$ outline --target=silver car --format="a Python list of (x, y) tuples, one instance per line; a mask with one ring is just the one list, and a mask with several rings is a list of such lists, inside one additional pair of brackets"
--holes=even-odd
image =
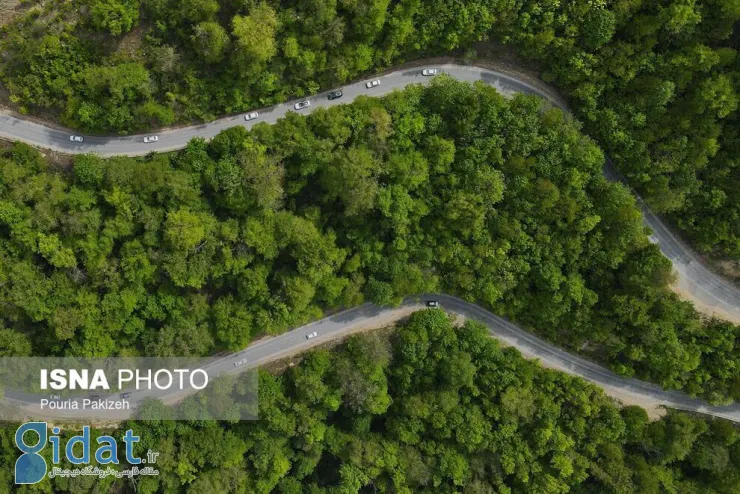
[(306, 100), (305, 101), (301, 101), (294, 104), (294, 108), (295, 110), (299, 110), (304, 109), (310, 106), (310, 101)]
[(71, 136), (70, 137), (70, 141), (73, 142), (83, 142), (84, 139), (83, 136), (73, 135)]
[(425, 76), (434, 76), (438, 74), (439, 74), (439, 70), (435, 68), (430, 68), (426, 69), (423, 69), (422, 71), (422, 75)]
[(234, 366), (237, 367), (242, 365), (246, 363), (247, 363), (247, 359), (245, 358), (242, 359), (234, 362)]
[(366, 82), (366, 88), (370, 89), (376, 87), (380, 85), (380, 80), (376, 80)]
[(157, 135), (152, 135), (154, 136), (145, 136), (143, 140), (144, 143), (150, 143), (157, 142), (159, 138)]
[(245, 121), (249, 121), (257, 119), (259, 115), (258, 112), (253, 112), (246, 114), (244, 117)]

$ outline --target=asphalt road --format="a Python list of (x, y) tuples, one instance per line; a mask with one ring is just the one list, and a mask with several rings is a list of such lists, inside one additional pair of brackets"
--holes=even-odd
[[(654, 384), (620, 376), (597, 364), (564, 351), (520, 328), (509, 321), (473, 304), (453, 296), (438, 294), (428, 294), (406, 302), (398, 308), (382, 308), (371, 304), (367, 304), (338, 313), (272, 338), (262, 340), (237, 353), (219, 358), (205, 368), (211, 378), (222, 373), (232, 374), (245, 371), (300, 352), (357, 331), (381, 327), (413, 311), (423, 309), (425, 300), (438, 300), (445, 311), (479, 321), (487, 326), (491, 335), (509, 346), (515, 347), (526, 357), (539, 359), (544, 366), (583, 378), (603, 388), (608, 395), (631, 398), (646, 406), (661, 406), (700, 413), (723, 418), (740, 423), (740, 403), (722, 407), (712, 406), (701, 400), (677, 391), (667, 391)], [(6, 399), (28, 411), (36, 418), (59, 418), (120, 420), (131, 417), (128, 412), (110, 412), (74, 411), (50, 412), (46, 415), (38, 412), (38, 398), (45, 397), (18, 393), (6, 389)], [(146, 397), (156, 397), (167, 403), (177, 401), (186, 394), (181, 391), (155, 392), (142, 390), (132, 392), (128, 399), (133, 407)], [(246, 358), (248, 363), (234, 368), (234, 362)], [(319, 333), (315, 338), (307, 339), (306, 334)], [(117, 393), (109, 397), (117, 398)]]
[[(72, 131), (52, 128), (0, 112), (0, 137), (66, 153), (94, 152), (104, 156), (119, 155), (133, 156), (182, 148), (194, 137), (211, 138), (226, 128), (239, 125), (249, 128), (259, 122), (273, 123), (293, 109), (294, 101), (260, 110), (258, 120), (245, 122), (242, 115), (227, 117), (208, 123), (157, 132), (159, 139), (158, 143), (145, 144), (142, 136), (110, 137), (85, 137), (84, 143), (74, 143), (69, 140)], [(740, 421), (740, 407), (712, 407), (679, 393), (662, 391), (659, 387), (639, 381), (624, 379), (594, 364), (567, 353), (539, 339), (508, 322), (480, 308), (446, 296), (437, 296), (444, 299), (445, 308), (481, 320), (488, 324), (494, 334), (519, 349), (527, 356), (539, 358), (548, 365), (585, 378), (606, 388), (610, 387), (671, 407), (695, 411)], [(695, 253), (671, 232), (665, 224), (647, 208), (638, 197), (646, 225), (653, 231), (651, 238), (673, 263), (678, 279), (678, 286), (696, 303), (724, 318), (740, 323), (740, 290), (705, 267)], [(380, 96), (413, 83), (428, 83), (431, 79), (420, 74), (424, 68), (436, 67), (458, 80), (470, 82), (481, 81), (493, 86), (505, 96), (519, 92), (538, 95), (567, 111), (562, 101), (516, 77), (479, 67), (446, 64), (406, 69), (343, 86), (344, 98), (328, 101), (325, 92), (310, 98), (311, 106), (300, 113), (308, 113), (318, 108), (350, 102), (359, 95)], [(250, 364), (255, 365), (299, 350), (350, 330), (359, 324), (369, 323), (382, 315), (388, 316), (387, 310), (365, 305), (249, 347), (238, 355), (249, 359)], [(604, 173), (610, 180), (623, 181), (608, 161)], [(305, 332), (309, 332), (314, 327), (320, 334), (315, 340), (305, 340)], [(366, 81), (379, 78), (380, 86), (370, 89), (365, 88)], [(234, 356), (223, 360), (222, 366), (233, 365)]]

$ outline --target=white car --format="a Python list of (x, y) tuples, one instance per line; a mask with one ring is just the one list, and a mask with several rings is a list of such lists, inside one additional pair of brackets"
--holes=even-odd
[(75, 142), (83, 142), (84, 139), (83, 136), (73, 135), (71, 136), (70, 137), (70, 141)]
[(59, 395), (52, 395), (54, 394), (50, 395), (50, 399), (54, 401), (58, 401), (61, 400), (61, 396)]
[(426, 302), (426, 306), (429, 307), (439, 307), (439, 302), (435, 300), (430, 300)]
[(309, 107), (311, 103), (307, 100), (303, 101), (301, 101), (294, 104), (294, 109), (296, 110), (300, 110)]
[(434, 76), (438, 74), (439, 74), (439, 69), (433, 68), (429, 69), (423, 69), (422, 71), (422, 75), (425, 76)]
[(244, 116), (245, 121), (250, 121), (258, 118), (259, 115), (258, 112), (251, 112), (253, 113), (249, 113)]
[(366, 82), (366, 88), (370, 89), (376, 87), (380, 85), (380, 80), (376, 80), (378, 79), (372, 81)]
[(317, 336), (318, 335), (317, 332), (313, 332), (306, 335), (306, 339), (311, 339)]
[(234, 362), (234, 366), (237, 367), (242, 365), (246, 363), (247, 363), (247, 359), (245, 358), (242, 359)]
[(159, 138), (157, 135), (152, 135), (154, 136), (145, 136), (143, 140), (144, 143), (148, 143), (157, 142)]

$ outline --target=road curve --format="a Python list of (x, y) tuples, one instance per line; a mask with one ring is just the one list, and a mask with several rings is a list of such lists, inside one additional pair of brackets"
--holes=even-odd
[[(89, 136), (81, 143), (71, 142), (69, 138), (73, 131), (49, 127), (0, 112), (0, 138), (21, 141), (37, 147), (72, 154), (94, 152), (103, 156), (122, 155), (135, 156), (181, 149), (194, 137), (210, 139), (227, 128), (240, 125), (249, 128), (258, 122), (274, 123), (293, 109), (293, 101), (259, 110), (259, 119), (246, 123), (242, 115), (230, 116), (206, 123), (160, 131), (158, 143), (144, 144), (142, 135), (111, 137)], [(740, 324), (740, 289), (707, 268), (696, 254), (670, 230), (662, 220), (652, 213), (638, 196), (638, 202), (642, 210), (645, 223), (652, 231), (651, 239), (659, 245), (663, 254), (671, 260), (677, 274), (677, 287), (702, 310)], [(565, 104), (556, 97), (513, 76), (480, 67), (449, 64), (403, 69), (372, 78), (380, 80), (380, 85), (367, 90), (365, 80), (343, 86), (343, 99), (328, 101), (326, 92), (310, 97), (311, 106), (300, 113), (309, 113), (318, 107), (328, 107), (352, 101), (359, 95), (380, 96), (413, 83), (427, 84), (432, 78), (422, 76), (422, 69), (434, 67), (459, 80), (469, 82), (481, 81), (491, 85), (504, 95), (519, 93), (536, 94), (568, 113)], [(611, 180), (625, 182), (608, 159), (603, 173)]]
[[(423, 300), (438, 300), (445, 311), (478, 321), (487, 326), (491, 336), (502, 341), (505, 345), (515, 347), (526, 357), (539, 359), (543, 365), (584, 379), (604, 389), (605, 394), (622, 399), (630, 398), (646, 407), (665, 407), (700, 413), (740, 423), (740, 403), (727, 406), (712, 406), (701, 400), (677, 391), (667, 391), (654, 384), (620, 376), (601, 366), (578, 356), (573, 355), (531, 334), (507, 320), (476, 305), (453, 296), (438, 294), (428, 294), (406, 301), (399, 307), (379, 307), (369, 303), (343, 311), (277, 336), (259, 341), (239, 352), (214, 360), (205, 369), (211, 377), (225, 372), (231, 374), (255, 368), (276, 360), (290, 356), (355, 332), (386, 326), (414, 311), (424, 309)], [(55, 412), (47, 417), (38, 413), (38, 397), (6, 390), (6, 399), (32, 413), (34, 418), (58, 419), (62, 418), (79, 419), (101, 416), (93, 414), (88, 417), (84, 411), (66, 412)], [(155, 397), (167, 403), (175, 402), (190, 393), (179, 391), (154, 391), (133, 391), (128, 399), (133, 407), (146, 398)], [(105, 412), (105, 418), (109, 420), (122, 420), (131, 418), (131, 414), (123, 412)], [(232, 364), (236, 361), (247, 358), (247, 363), (237, 368)], [(318, 333), (315, 338), (307, 339), (306, 335), (314, 332)]]

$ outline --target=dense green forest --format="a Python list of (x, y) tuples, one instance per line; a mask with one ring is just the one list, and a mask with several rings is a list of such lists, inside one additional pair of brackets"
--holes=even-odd
[(28, 1), (32, 8), (8, 27), (0, 40), (0, 77), (20, 111), (55, 110), (65, 124), (94, 132), (125, 132), (252, 109), (339, 85), (366, 73), (429, 54), (472, 53), (471, 48), (478, 41), (503, 42), (541, 66), (544, 78), (562, 90), (585, 126), (657, 212), (668, 213), (698, 248), (740, 259), (740, 180), (738, 132), (738, 86), (740, 75), (733, 26), (740, 16), (736, 0), (663, 0), (652, 2), (609, 1), (517, 2), (470, 0), (326, 0), (221, 2), (217, 0), (55, 0), (44, 2)]
[[(336, 351), (318, 350), (306, 355), (300, 364), (279, 375), (260, 374), (260, 419), (255, 422), (140, 422), (125, 424), (141, 437), (136, 453), (142, 457), (148, 449), (159, 452), (159, 476), (140, 478), (135, 487), (139, 494), (186, 492), (190, 494), (254, 494), (447, 493), (484, 494), (503, 493), (550, 494), (572, 492), (601, 494), (630, 493), (735, 494), (740, 482), (740, 431), (727, 421), (702, 419), (673, 411), (659, 421), (649, 422), (645, 411), (636, 407), (618, 408), (593, 385), (526, 360), (513, 349), (501, 349), (480, 324), (469, 321), (456, 329), (441, 310), (419, 311), (392, 333), (375, 333), (353, 337)], [(69, 492), (74, 493), (135, 492), (131, 481), (82, 477), (46, 479), (36, 487), (20, 487), (16, 492)], [(16, 452), (12, 445), (14, 426), (0, 428), (0, 490), (10, 488)]]
[(623, 375), (634, 375), (719, 402), (740, 397), (740, 327), (718, 321), (703, 322), (692, 307), (668, 290), (672, 265), (647, 238), (634, 198), (624, 186), (607, 182), (601, 173), (603, 156), (597, 145), (579, 133), (578, 125), (533, 97), (518, 96), (509, 102), (486, 85), (471, 86), (441, 77), (428, 87), (414, 86), (381, 99), (368, 98), (303, 117), (293, 113), (273, 126), (228, 129), (209, 143), (195, 139), (183, 151), (140, 158), (77, 156), (71, 171), (52, 168), (37, 152), (19, 143), (3, 152), (0, 162), (0, 285), (0, 355), (56, 354), (82, 356), (135, 355), (188, 356), (244, 347), (257, 335), (274, 334), (320, 316), (324, 310), (357, 305), (365, 300), (392, 305), (408, 295), (442, 290), (476, 301), (563, 346), (601, 360)]

